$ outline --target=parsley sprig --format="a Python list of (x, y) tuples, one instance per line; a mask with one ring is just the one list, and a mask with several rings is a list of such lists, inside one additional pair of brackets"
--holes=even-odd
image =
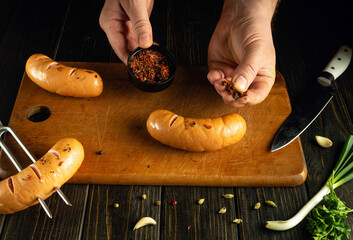
[(322, 205), (317, 207), (312, 210), (312, 218), (308, 218), (308, 230), (312, 235), (313, 239), (317, 240), (336, 239), (349, 239), (349, 234), (351, 230), (348, 226), (347, 227), (344, 223), (347, 218), (347, 214), (353, 210), (347, 207), (345, 203), (339, 199), (333, 189), (333, 185), (331, 183), (330, 188), (330, 194), (324, 196), (324, 200), (326, 203), (326, 205)]

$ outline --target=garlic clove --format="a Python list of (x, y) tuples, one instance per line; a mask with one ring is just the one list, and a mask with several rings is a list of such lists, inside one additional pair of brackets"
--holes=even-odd
[(153, 218), (149, 217), (144, 217), (140, 219), (136, 224), (133, 229), (134, 230), (135, 230), (144, 226), (149, 225), (155, 225), (157, 224), (155, 220)]
[(316, 135), (315, 138), (317, 142), (320, 146), (324, 148), (328, 148), (332, 146), (333, 144), (331, 140), (325, 137), (319, 136)]

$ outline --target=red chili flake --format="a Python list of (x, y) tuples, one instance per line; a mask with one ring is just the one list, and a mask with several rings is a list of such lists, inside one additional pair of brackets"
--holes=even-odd
[(194, 127), (196, 124), (193, 120), (190, 124), (191, 127)]
[(63, 151), (71, 152), (69, 151), (71, 151), (71, 147), (66, 147), (68, 148), (64, 147)]
[(63, 67), (58, 67), (57, 69), (58, 71), (62, 71), (63, 69)]
[(47, 158), (43, 157), (38, 160), (43, 163), (41, 164), (44, 165), (45, 165), (47, 161)]
[(62, 161), (57, 165), (60, 166), (63, 164), (63, 161)]
[(56, 173), (54, 171), (50, 171), (50, 173)]
[(97, 75), (95, 75), (95, 78), (97, 78)]
[(33, 177), (31, 175), (27, 175), (27, 177), (26, 178), (22, 178), (23, 181), (27, 181), (31, 179)]
[(191, 228), (191, 226), (188, 226), (187, 230), (190, 230)]
[(208, 124), (204, 124), (205, 128), (210, 129), (212, 128), (212, 126)]
[(190, 159), (194, 162), (199, 162), (193, 158)]
[(177, 205), (177, 201), (173, 200), (175, 201), (172, 201), (172, 205), (175, 205), (173, 206)]
[(148, 165), (147, 168), (150, 168), (152, 166)]
[(168, 79), (170, 74), (170, 64), (166, 56), (159, 52), (152, 50), (145, 50), (141, 51), (132, 58), (129, 64), (129, 68), (133, 73), (140, 81), (145, 82), (151, 84), (164, 81)]

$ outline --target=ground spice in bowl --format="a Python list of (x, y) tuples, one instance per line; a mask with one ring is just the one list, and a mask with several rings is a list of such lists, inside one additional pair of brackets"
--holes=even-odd
[(155, 92), (163, 90), (170, 86), (173, 81), (176, 70), (176, 65), (174, 56), (167, 50), (157, 45), (154, 45), (147, 49), (138, 48), (134, 50), (131, 54), (128, 59), (128, 69), (129, 79), (134, 86), (144, 91)]
[(161, 82), (167, 80), (170, 75), (170, 64), (166, 56), (161, 53), (154, 50), (148, 50), (144, 51), (141, 51), (137, 54), (131, 59), (129, 67), (133, 73), (140, 81), (152, 84), (157, 82)]

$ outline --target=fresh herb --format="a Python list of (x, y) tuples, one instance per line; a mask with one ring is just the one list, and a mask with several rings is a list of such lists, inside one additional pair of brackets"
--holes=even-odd
[[(266, 227), (273, 230), (282, 231), (291, 229), (304, 219), (309, 212), (323, 199), (327, 200), (327, 206), (322, 206), (313, 211), (313, 219), (319, 220), (315, 224), (313, 232), (314, 239), (345, 239), (348, 236), (350, 229), (344, 225), (344, 221), (347, 217), (347, 214), (353, 211), (346, 207), (344, 202), (338, 199), (334, 191), (334, 189), (353, 179), (353, 172), (349, 172), (353, 167), (353, 162), (350, 161), (353, 155), (353, 153), (349, 154), (353, 144), (353, 135), (350, 135), (347, 139), (337, 163), (332, 173), (326, 183), (320, 191), (306, 204), (303, 207), (297, 214), (290, 219), (285, 221), (267, 221)], [(313, 220), (309, 220), (310, 225), (314, 225)], [(321, 236), (316, 238), (315, 234)], [(334, 227), (334, 230), (329, 230)], [(326, 234), (326, 238), (325, 238), (324, 234)]]
[(335, 239), (349, 239), (350, 228), (344, 224), (348, 213), (353, 211), (346, 206), (344, 202), (339, 199), (333, 189), (333, 183), (330, 186), (330, 194), (324, 196), (324, 200), (326, 203), (326, 205), (319, 206), (313, 209), (312, 214), (312, 218), (308, 218), (309, 226), (308, 224), (308, 229), (312, 236), (314, 240)]

